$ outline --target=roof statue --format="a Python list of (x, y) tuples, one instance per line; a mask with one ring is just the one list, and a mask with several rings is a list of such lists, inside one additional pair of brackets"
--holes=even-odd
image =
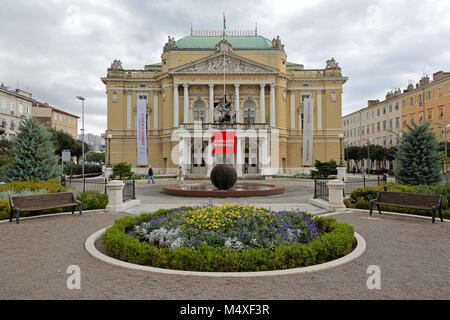
[(332, 59), (326, 61), (326, 69), (340, 69), (340, 67), (338, 65), (337, 60), (336, 62), (334, 58), (330, 58)]
[(217, 43), (215, 47), (217, 53), (218, 52), (232, 52), (233, 50), (231, 43), (230, 43), (226, 40), (224, 39)]
[(284, 50), (284, 46), (281, 42), (279, 35), (277, 35), (277, 38), (273, 38), (272, 41), (272, 48), (277, 48), (283, 50)]
[(172, 39), (169, 35), (168, 37), (168, 41), (165, 44), (163, 50), (163, 52), (170, 51), (168, 50), (173, 49), (177, 48), (176, 42), (173, 36)]
[(122, 64), (120, 60), (115, 59), (111, 64), (111, 65), (109, 69), (118, 70), (122, 70), (123, 68), (122, 69)]

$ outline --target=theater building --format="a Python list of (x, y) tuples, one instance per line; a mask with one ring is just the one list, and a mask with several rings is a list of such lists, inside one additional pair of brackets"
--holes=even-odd
[(124, 69), (120, 60), (115, 60), (107, 71), (107, 77), (100, 78), (106, 86), (107, 100), (107, 135), (111, 135), (111, 163), (130, 162), (136, 172), (144, 173), (149, 163), (157, 174), (175, 174), (179, 165), (183, 166), (187, 175), (207, 176), (216, 163), (227, 163), (236, 167), (239, 175), (263, 175), (307, 173), (313, 168), (315, 160), (327, 161), (331, 159), (339, 160), (339, 136), (342, 132), (342, 88), (347, 79), (334, 59), (327, 60), (324, 68), (306, 70), (302, 64), (289, 62), (283, 45), (278, 37), (271, 40), (259, 35), (254, 31), (228, 31), (224, 34), (220, 31), (191, 31), (190, 35), (177, 40), (170, 37), (163, 48), (160, 63), (147, 65), (142, 69)]

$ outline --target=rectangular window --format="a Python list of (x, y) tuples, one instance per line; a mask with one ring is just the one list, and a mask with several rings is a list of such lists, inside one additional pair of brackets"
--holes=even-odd
[(54, 120), (57, 120), (57, 114), (55, 112), (54, 116)]
[(386, 114), (386, 106), (383, 106), (383, 114)]
[(439, 106), (438, 109), (439, 119), (442, 119), (444, 116), (444, 108), (443, 106)]
[(304, 102), (305, 99), (309, 99), (310, 97), (310, 95), (302, 95), (301, 98), (301, 102)]
[(418, 96), (419, 104), (422, 104), (422, 96), (420, 93)]
[(395, 127), (398, 128), (399, 128), (399, 126), (400, 118), (398, 117), (396, 117), (395, 122)]
[(63, 119), (62, 120), (62, 115), (60, 115), (59, 120), (62, 121)]
[(380, 122), (377, 122), (377, 132), (380, 132)]
[(389, 112), (392, 112), (392, 104), (390, 104), (389, 107)]
[(404, 98), (402, 101), (402, 109), (406, 107), (406, 101)]
[(392, 129), (393, 125), (393, 120), (391, 120), (393, 119), (389, 120), (389, 128)]
[(372, 123), (372, 133), (375, 133), (375, 125), (376, 124)]
[(414, 105), (414, 97), (410, 97), (410, 104), (411, 106)]
[(386, 120), (384, 120), (383, 123), (383, 129), (385, 132), (386, 128)]
[(432, 109), (429, 109), (427, 112), (427, 120), (432, 120)]
[(377, 116), (380, 116), (380, 109), (378, 107), (377, 112)]
[(395, 110), (398, 111), (399, 109), (399, 102), (396, 102), (395, 106)]
[(428, 91), (428, 100), (431, 100), (432, 98), (432, 91), (430, 91), (432, 90)]
[(301, 130), (303, 130), (304, 126), (304, 115), (302, 112), (301, 117)]

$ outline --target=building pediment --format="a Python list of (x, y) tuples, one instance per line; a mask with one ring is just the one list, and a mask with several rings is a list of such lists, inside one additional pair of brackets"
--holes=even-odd
[[(270, 74), (279, 73), (278, 69), (244, 58), (229, 52), (224, 53), (217, 53), (208, 57), (197, 60), (169, 70), (169, 73), (174, 74), (223, 74), (225, 69), (225, 74)], [(224, 54), (225, 56), (225, 64), (224, 61)]]

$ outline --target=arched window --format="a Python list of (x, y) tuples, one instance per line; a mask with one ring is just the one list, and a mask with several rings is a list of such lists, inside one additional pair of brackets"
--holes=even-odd
[(254, 123), (255, 121), (255, 104), (251, 101), (246, 101), (243, 106), (244, 123)]
[(193, 110), (194, 122), (196, 121), (200, 121), (203, 123), (205, 122), (206, 116), (206, 106), (204, 102), (202, 101), (197, 101), (194, 103)]

